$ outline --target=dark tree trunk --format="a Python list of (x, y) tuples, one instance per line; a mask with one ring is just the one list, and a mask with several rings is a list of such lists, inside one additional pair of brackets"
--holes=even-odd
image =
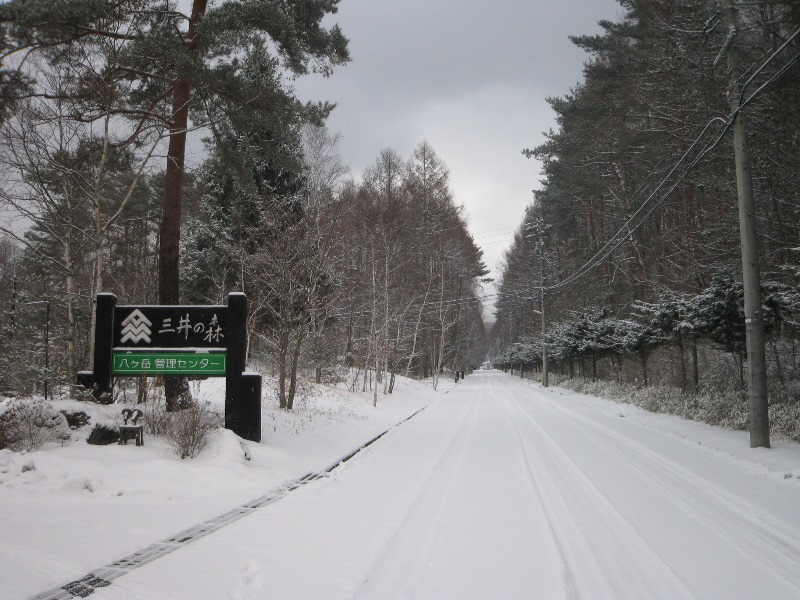
[(688, 387), (688, 382), (686, 370), (685, 357), (685, 346), (684, 339), (683, 335), (678, 335), (677, 340), (677, 345), (679, 356), (680, 376), (681, 388), (685, 391)]
[(287, 402), (287, 409), (292, 410), (297, 387), (297, 375), (299, 359), (301, 352), (305, 328), (302, 326), (298, 332), (296, 342), (291, 354), (290, 378)]
[[(183, 184), (191, 82), (186, 74), (179, 74), (173, 83), (172, 115), (165, 178), (165, 191), (162, 208), (162, 220), (159, 233), (159, 303), (166, 305), (175, 305), (180, 303), (179, 273), (179, 249), (180, 239), (182, 191)], [(191, 396), (187, 379), (182, 377), (166, 377), (165, 382), (165, 397), (167, 410), (171, 411), (191, 403)], [(194, 0), (188, 32), (188, 46), (191, 53), (198, 51), (200, 41), (196, 29), (198, 21), (205, 13), (208, 0)]]
[(179, 255), (182, 191), (185, 157), (186, 131), (188, 124), (188, 102), (190, 94), (190, 85), (187, 78), (181, 76), (174, 82), (173, 119), (170, 126), (170, 136), (167, 165), (165, 176), (165, 193), (162, 208), (162, 217), (159, 240), (159, 303), (167, 305), (174, 305), (180, 303), (179, 274)]
[(648, 359), (647, 355), (641, 355), (640, 357), (641, 363), (643, 382), (644, 387), (648, 387), (649, 384), (647, 367)]

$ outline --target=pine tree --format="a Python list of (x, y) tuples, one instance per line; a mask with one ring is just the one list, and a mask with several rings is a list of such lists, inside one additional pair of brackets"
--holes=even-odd
[[(135, 142), (148, 131), (164, 128), (169, 138), (159, 243), (159, 301), (164, 304), (179, 304), (179, 253), (187, 135), (190, 129), (207, 127), (215, 137), (226, 137), (216, 126), (221, 117), (253, 120), (285, 111), (319, 122), (332, 107), (326, 104), (302, 105), (287, 88), (275, 84), (278, 69), (297, 76), (313, 70), (329, 75), (334, 66), (348, 62), (347, 42), (337, 26), (327, 29), (320, 24), (325, 16), (337, 11), (338, 0), (296, 0), (291, 2), (251, 0), (222, 2), (209, 8), (207, 0), (193, 0), (190, 15), (183, 15), (175, 2), (160, 0), (130, 0), (123, 2), (71, 0), (63, 1), (18, 0), (1, 5), (2, 40), (9, 53), (39, 54), (57, 64), (67, 59), (75, 74), (76, 87), (66, 90), (77, 101), (75, 117), (90, 121), (123, 121), (129, 124), (130, 142)], [(170, 408), (186, 400), (187, 386), (170, 378), (166, 389)], [(82, 51), (90, 47), (112, 49), (99, 62), (74, 60), (75, 56), (96, 54)]]

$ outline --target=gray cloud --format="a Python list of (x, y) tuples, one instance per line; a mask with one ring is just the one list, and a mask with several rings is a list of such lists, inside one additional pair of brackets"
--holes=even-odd
[(474, 237), (484, 250), (487, 265), (495, 271), (503, 250), (507, 247), (540, 178), (539, 165), (521, 156), (521, 150), (545, 141), (541, 133), (554, 126), (553, 115), (545, 98), (564, 94), (581, 79), (585, 55), (568, 40), (568, 35), (599, 33), (598, 19), (617, 19), (622, 12), (617, 0), (408, 0), (404, 2), (378, 2), (367, 0), (342, 0), (339, 13), (333, 17), (350, 40), (352, 63), (337, 70), (331, 79), (307, 77), (295, 83), (303, 98), (336, 101), (337, 107), (329, 121), (330, 130), (342, 132), (341, 156), (357, 176), (374, 161), (381, 148), (392, 147), (406, 157), (417, 143), (426, 138), (449, 167), (457, 201), (465, 205)]

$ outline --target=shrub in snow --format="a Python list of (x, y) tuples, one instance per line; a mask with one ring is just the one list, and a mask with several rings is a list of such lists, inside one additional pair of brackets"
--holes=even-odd
[(70, 432), (65, 416), (54, 409), (49, 403), (41, 400), (31, 402), (15, 401), (8, 410), (0, 416), (0, 444), (14, 451), (35, 451), (50, 442), (64, 442), (70, 439)]
[(0, 415), (0, 451), (9, 447), (9, 438), (3, 418)]
[(645, 388), (631, 388), (629, 392), (623, 397), (624, 401), (629, 402), (652, 412), (663, 413), (683, 416), (687, 417), (687, 412), (692, 404), (691, 397), (680, 389), (663, 386), (652, 386)]
[(161, 436), (167, 434), (169, 427), (169, 413), (167, 413), (162, 388), (157, 388), (151, 387), (148, 391), (145, 397), (144, 404), (139, 406), (144, 411), (144, 421), (145, 431), (152, 435)]
[[(562, 379), (558, 382), (560, 386), (580, 392), (634, 405), (653, 412), (677, 415), (684, 418), (736, 430), (745, 431), (749, 429), (749, 402), (746, 391), (732, 387), (721, 389), (714, 387), (704, 387), (695, 394), (664, 386), (655, 386), (640, 388), (626, 383), (603, 381), (593, 381), (577, 377), (570, 379)], [(775, 400), (771, 398), (769, 409), (770, 428), (771, 434), (795, 441), (800, 443), (800, 402), (793, 400)]]
[(108, 445), (119, 441), (120, 435), (119, 431), (115, 428), (109, 427), (102, 425), (96, 424), (87, 439), (87, 443), (93, 445)]
[(196, 403), (183, 410), (168, 413), (168, 423), (166, 435), (169, 445), (181, 458), (194, 457), (202, 451), (211, 439), (212, 433), (224, 425), (224, 419), (222, 415), (211, 408), (210, 402)]
[(778, 403), (770, 404), (769, 409), (769, 414), (770, 426), (772, 432), (782, 437), (798, 442), (800, 442), (800, 403)]
[(693, 418), (713, 425), (718, 425), (732, 429), (747, 430), (749, 426), (748, 421), (748, 407), (747, 398), (741, 393), (724, 394), (712, 389), (703, 389), (696, 398), (696, 408)]
[(86, 387), (82, 387), (76, 391), (76, 399), (80, 401), (89, 402), (106, 405), (112, 403), (113, 399), (110, 393), (106, 392), (99, 394), (95, 394), (95, 390)]
[(330, 385), (333, 385), (347, 381), (349, 370), (347, 366), (343, 365), (336, 365), (334, 366), (321, 368), (320, 371), (319, 383)]
[(82, 411), (78, 411), (68, 412), (64, 410), (59, 411), (65, 416), (68, 425), (72, 430), (76, 430), (88, 424), (91, 419), (91, 417)]

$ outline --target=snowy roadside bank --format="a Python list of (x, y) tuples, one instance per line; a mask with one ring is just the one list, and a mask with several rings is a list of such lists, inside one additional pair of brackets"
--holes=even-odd
[[(146, 435), (144, 447), (125, 445), (93, 446), (84, 440), (95, 423), (112, 423), (122, 408), (119, 404), (105, 407), (70, 401), (56, 402), (56, 409), (85, 410), (93, 420), (75, 435), (76, 439), (64, 447), (52, 446), (26, 454), (0, 450), (0, 598), (24, 598), (82, 576), (94, 569), (263, 495), (310, 472), (319, 471), (441, 396), (453, 383), (442, 381), (437, 392), (429, 384), (400, 378), (391, 396), (379, 396), (377, 407), (371, 407), (371, 395), (350, 392), (344, 389), (318, 386), (289, 413), (277, 409), (269, 384), (265, 385), (262, 418), (263, 443), (246, 443), (248, 460), (238, 437), (223, 429), (196, 459), (180, 460), (162, 439)], [(214, 379), (203, 383), (196, 391), (197, 398), (223, 409), (223, 380)]]
[(711, 450), (743, 464), (747, 464), (748, 468), (761, 473), (766, 476), (778, 479), (800, 479), (800, 444), (791, 440), (778, 437), (773, 439), (771, 449), (749, 447), (749, 432), (738, 429), (733, 429), (685, 418), (679, 415), (651, 411), (617, 399), (611, 399), (556, 386), (543, 389), (539, 382), (526, 379), (524, 381), (538, 392), (561, 398), (566, 402), (589, 406), (609, 417), (624, 418), (634, 421), (644, 429), (679, 438), (686, 443), (706, 446)]

